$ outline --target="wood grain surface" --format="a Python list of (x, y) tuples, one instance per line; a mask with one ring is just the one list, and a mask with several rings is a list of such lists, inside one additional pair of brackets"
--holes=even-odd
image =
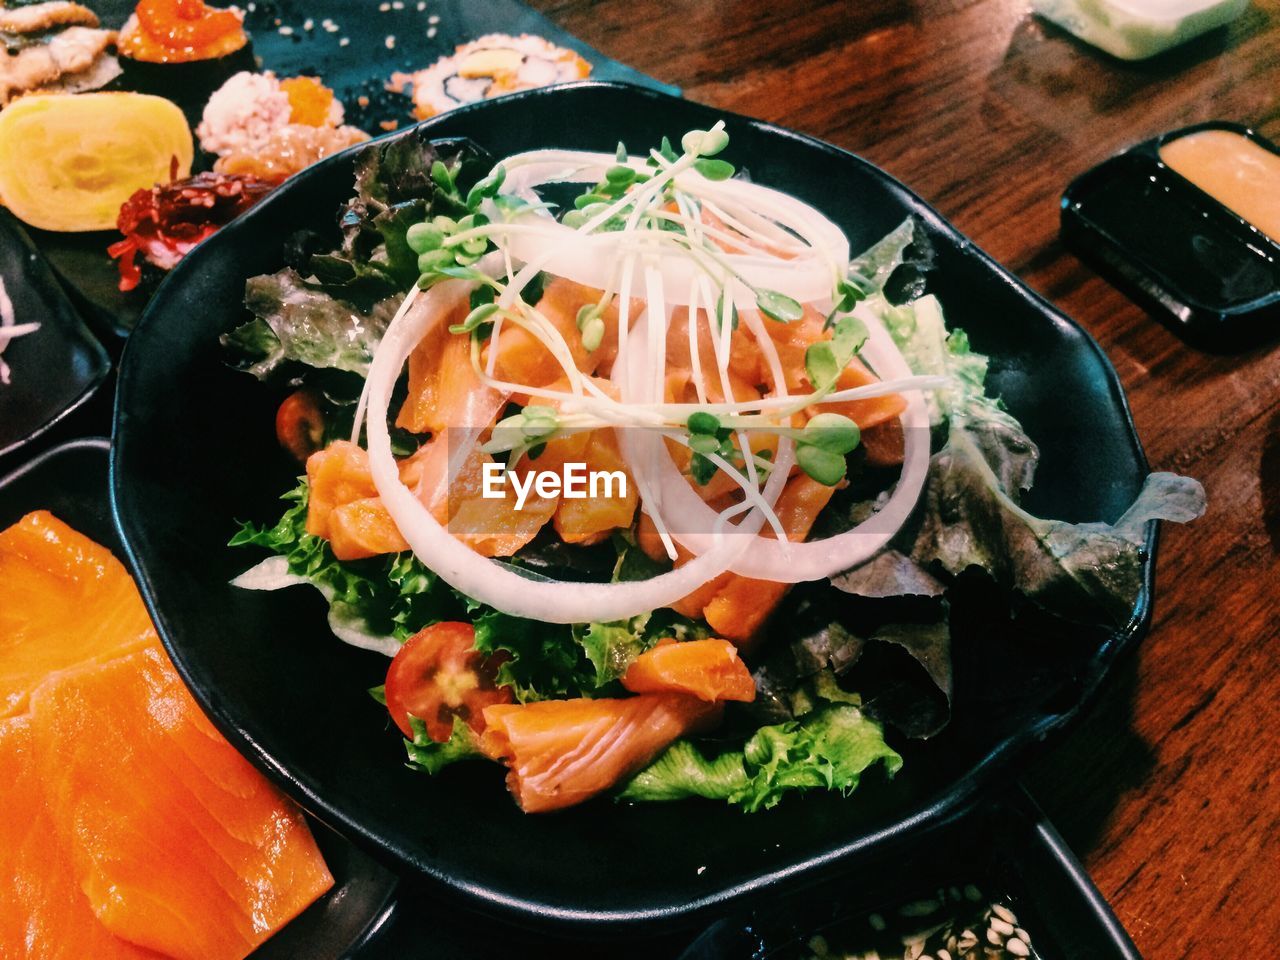
[(684, 89), (688, 98), (779, 123), (860, 153), (908, 184), (982, 247), (1092, 332), (1121, 374), (1151, 464), (1201, 478), (1210, 496), (1208, 515), (1189, 527), (1166, 526), (1161, 537), (1155, 624), (1140, 650), (1077, 731), (1038, 761), (1027, 777), (1033, 792), (1079, 855), (1146, 958), (1272, 957), (1280, 951), (1280, 527), (1280, 345), (1219, 357), (1189, 348), (1063, 248), (1058, 238), (1058, 197), (1071, 178), (1126, 145), (1171, 128), (1209, 119), (1235, 119), (1280, 140), (1280, 0), (1257, 0), (1235, 24), (1152, 61), (1130, 65), (1108, 58), (1027, 14), (1025, 0), (733, 0), (534, 0), (533, 5), (607, 54)]

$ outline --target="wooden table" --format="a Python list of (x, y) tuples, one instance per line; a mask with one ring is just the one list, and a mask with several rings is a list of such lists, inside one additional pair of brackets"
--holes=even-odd
[(1126, 145), (1173, 127), (1215, 118), (1243, 121), (1280, 140), (1280, 0), (1258, 0), (1235, 25), (1144, 65), (1113, 61), (1028, 15), (1025, 0), (534, 0), (533, 5), (607, 54), (682, 88), (694, 100), (783, 124), (862, 154), (908, 184), (976, 242), (1092, 332), (1121, 374), (1151, 465), (1201, 478), (1211, 498), (1207, 517), (1188, 527), (1165, 526), (1161, 541), (1155, 621), (1150, 635), (1081, 727), (1028, 773), (1033, 792), (1075, 849), (1147, 958), (1273, 956), (1280, 931), (1280, 455), (1280, 347), (1214, 357), (1189, 348), (1063, 249), (1058, 237), (1057, 201), (1069, 179)]

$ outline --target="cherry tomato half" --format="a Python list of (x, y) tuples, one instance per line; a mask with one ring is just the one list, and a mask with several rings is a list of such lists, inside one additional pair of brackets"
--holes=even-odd
[(454, 717), (459, 717), (478, 734), (484, 731), (483, 711), (487, 706), (514, 702), (511, 688), (497, 684), (497, 671), (506, 658), (502, 654), (487, 657), (474, 649), (474, 628), (470, 623), (442, 622), (425, 628), (409, 639), (394, 657), (386, 678), (385, 700), (392, 719), (407, 737), (412, 737), (409, 714), (422, 720), (430, 737), (437, 742), (446, 742), (451, 737)]
[(318, 397), (313, 390), (302, 388), (287, 396), (278, 409), (275, 422), (277, 437), (281, 446), (301, 462), (305, 462), (310, 455), (322, 448), (324, 437), (324, 418)]

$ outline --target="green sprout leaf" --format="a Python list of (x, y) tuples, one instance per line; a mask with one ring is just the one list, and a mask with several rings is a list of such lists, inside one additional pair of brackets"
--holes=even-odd
[(406, 242), (413, 252), (420, 255), (429, 251), (439, 249), (444, 239), (444, 233), (433, 225), (426, 223), (416, 223), (409, 227), (406, 234)]
[(796, 446), (796, 462), (806, 474), (816, 481), (827, 486), (836, 486), (846, 475), (847, 463), (843, 456), (817, 446), (805, 444)]
[(473, 308), (461, 324), (454, 324), (449, 327), (449, 332), (455, 334), (468, 334), (475, 330), (483, 323), (490, 319), (500, 310), (496, 303), (490, 302), (479, 305)]
[(721, 427), (720, 419), (709, 412), (697, 411), (689, 415), (687, 422), (688, 429), (691, 434), (700, 435), (716, 436)]
[(803, 318), (803, 309), (801, 304), (792, 298), (776, 291), (761, 289), (756, 291), (756, 298), (757, 306), (761, 312), (771, 319), (783, 323), (790, 323)]
[(726, 161), (718, 159), (699, 159), (693, 165), (707, 180), (722, 181), (731, 178), (736, 171), (735, 167)]

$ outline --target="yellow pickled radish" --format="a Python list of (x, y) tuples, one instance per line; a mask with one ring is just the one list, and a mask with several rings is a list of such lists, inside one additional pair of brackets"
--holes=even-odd
[(74, 95), (25, 96), (0, 112), (0, 199), (21, 221), (43, 230), (66, 232), (114, 229), (121, 205), (138, 189), (169, 182), (175, 158), (177, 178), (189, 176), (193, 155), (193, 141), (187, 122), (177, 105), (160, 97), (124, 92), (100, 92)]

